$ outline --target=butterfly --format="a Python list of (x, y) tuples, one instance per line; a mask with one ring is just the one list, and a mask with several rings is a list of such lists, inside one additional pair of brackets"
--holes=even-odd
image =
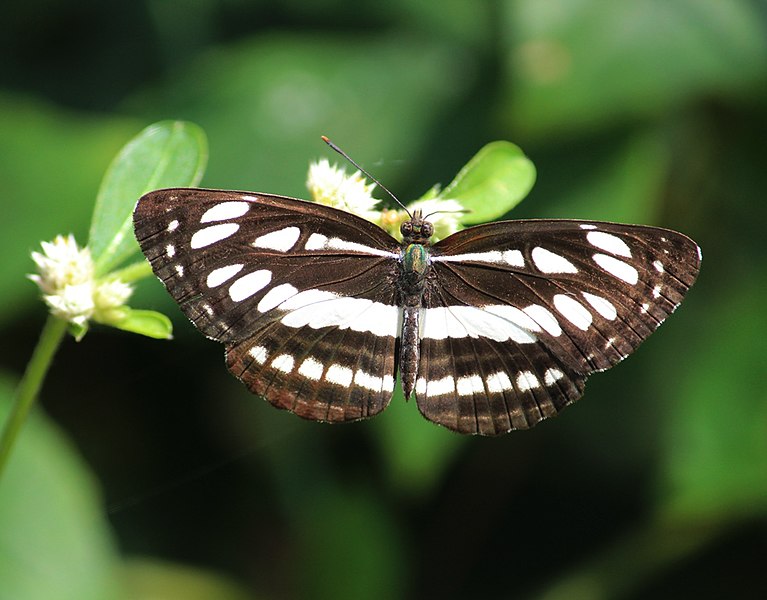
[(134, 212), (135, 235), (153, 270), (185, 314), (204, 335), (225, 345), (226, 367), (253, 392), (279, 407), (311, 420), (329, 422), (355, 421), (376, 415), (389, 405), (399, 375), (406, 400), (414, 393), (418, 409), (426, 419), (459, 433), (493, 435), (531, 427), (582, 397), (587, 376), (611, 367), (630, 354), (674, 311), (698, 276), (701, 259), (700, 247), (685, 235), (662, 228), (578, 220), (525, 220), (496, 222), (467, 228), (432, 244), (433, 225), (417, 210), (401, 225), (401, 242), (371, 222), (329, 206), (271, 194), (190, 188), (151, 191), (139, 200)]

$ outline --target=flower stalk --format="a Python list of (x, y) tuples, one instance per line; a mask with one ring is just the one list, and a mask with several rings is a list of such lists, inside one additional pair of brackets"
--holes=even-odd
[(0, 435), (0, 479), (8, 460), (15, 441), (29, 413), (37, 398), (41, 387), (56, 351), (61, 343), (68, 329), (68, 322), (52, 315), (49, 315), (31, 359), (21, 380), (16, 390), (11, 409)]

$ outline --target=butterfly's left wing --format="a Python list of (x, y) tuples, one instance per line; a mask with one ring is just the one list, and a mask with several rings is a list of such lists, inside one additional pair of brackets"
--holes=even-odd
[(387, 407), (394, 385), (399, 313), (395, 297), (399, 244), (381, 229), (359, 217), (310, 202), (264, 194), (197, 189), (165, 189), (141, 197), (134, 212), (135, 235), (152, 268), (183, 311), (203, 334), (226, 345), (227, 368), (253, 391), (279, 407), (313, 420), (336, 421), (351, 420), (372, 416)]
[(460, 432), (493, 435), (533, 425), (581, 397), (588, 374), (611, 367), (635, 350), (677, 307), (696, 278), (700, 267), (700, 248), (686, 236), (666, 229), (597, 222), (561, 220), (532, 220), (494, 223), (463, 230), (437, 243), (432, 250), (432, 269), (425, 296), (421, 330), (421, 354), (415, 390), (419, 409), (426, 418)]

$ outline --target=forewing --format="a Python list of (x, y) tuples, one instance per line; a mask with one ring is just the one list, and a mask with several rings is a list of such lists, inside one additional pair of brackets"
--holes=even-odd
[(394, 300), (399, 244), (381, 229), (358, 217), (321, 205), (288, 198), (253, 193), (195, 189), (168, 189), (149, 193), (140, 199), (134, 213), (135, 235), (152, 268), (184, 312), (203, 334), (227, 345), (227, 367), (253, 391), (264, 396), (275, 405), (316, 420), (349, 420), (373, 415), (388, 404), (395, 374), (394, 359), (399, 312)]
[(465, 433), (497, 434), (531, 426), (581, 397), (587, 375), (610, 367), (626, 357), (672, 313), (696, 279), (701, 262), (698, 245), (684, 235), (660, 228), (567, 220), (550, 220), (501, 222), (468, 229), (444, 239), (433, 247), (432, 270), (425, 298), (419, 378), (416, 387), (419, 409), (428, 419)]

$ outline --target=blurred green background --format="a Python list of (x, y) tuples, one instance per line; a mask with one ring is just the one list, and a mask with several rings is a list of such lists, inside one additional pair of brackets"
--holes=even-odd
[(34, 285), (23, 276), (34, 268), (28, 253), (56, 234), (72, 232), (84, 244), (98, 183), (118, 148), (147, 125), (159, 119), (186, 119), (200, 124), (209, 135), (210, 161), (203, 185), (302, 196), (308, 161), (330, 155), (318, 136), (328, 134), (407, 202), (438, 182), (445, 184), (484, 143), (503, 138), (520, 145), (538, 168), (538, 183), (512, 217), (578, 217), (662, 225), (683, 231), (703, 246), (703, 270), (683, 307), (628, 361), (590, 381), (584, 399), (553, 421), (497, 439), (462, 438), (428, 423), (398, 395), (385, 413), (370, 422), (341, 426), (307, 423), (252, 396), (223, 368), (223, 348), (196, 333), (155, 280), (142, 282), (132, 305), (165, 311), (176, 322), (176, 339), (166, 343), (97, 327), (79, 345), (70, 339), (61, 348), (42, 392), (41, 408), (25, 429), (0, 490), (0, 599), (57, 599), (552, 598), (767, 598), (767, 295), (764, 191), (767, 187), (767, 4), (758, 0), (531, 0), (386, 2), (205, 0), (83, 1), (7, 0), (0, 5), (0, 184), (3, 212), (0, 221), (0, 389), (4, 410), (46, 316)]

